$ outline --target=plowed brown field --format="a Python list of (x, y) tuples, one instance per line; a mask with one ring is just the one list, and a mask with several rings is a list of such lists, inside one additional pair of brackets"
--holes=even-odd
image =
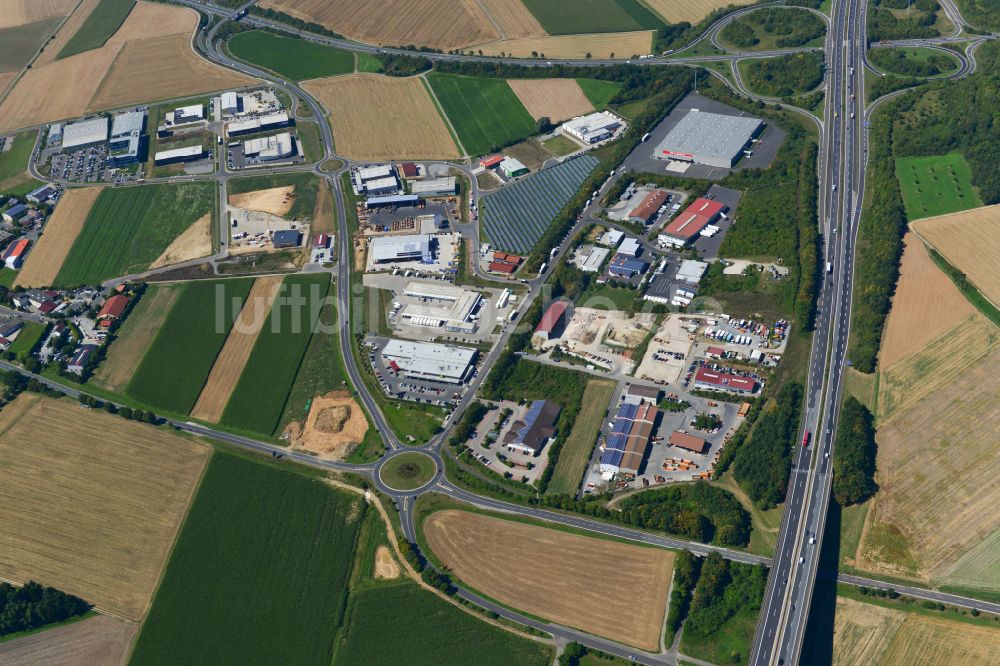
[(51, 18), (69, 15), (78, 0), (0, 0), (0, 29), (18, 26)]
[[(659, 652), (674, 558), (673, 552), (597, 539), (465, 511), (447, 510), (433, 513), (423, 522), (423, 531), (432, 552), (463, 582), (500, 602), (559, 623), (654, 652)], [(627, 590), (628, 594), (609, 594), (604, 582), (613, 581), (616, 590)], [(524, 562), (525, 566), (498, 567), (498, 563)]]
[(969, 280), (995, 305), (1000, 305), (1000, 263), (996, 260), (1000, 255), (1000, 205), (994, 205), (936, 217), (922, 219), (913, 223), (912, 229), (947, 259), (953, 265), (966, 274)]
[(531, 116), (536, 120), (545, 116), (555, 123), (593, 111), (593, 106), (584, 94), (576, 80), (572, 79), (509, 79), (508, 83)]
[(172, 545), (211, 450), (206, 445), (151, 426), (80, 406), (75, 400), (46, 398), (25, 392), (0, 412), (0, 459), (7, 461), (0, 469), (0, 577), (19, 582), (34, 579), (80, 597), (106, 610), (138, 622), (145, 614)]
[(396, 78), (372, 74), (355, 74), (305, 81), (302, 85), (328, 109), (338, 154), (355, 159), (373, 161), (410, 158), (448, 159), (458, 157), (458, 151), (445, 124), (420, 78)]
[(547, 36), (546, 32), (538, 21), (521, 0), (480, 0), (480, 4), (500, 29), (502, 38), (510, 39)]
[(260, 6), (278, 10), (308, 21), (316, 22), (338, 33), (359, 41), (390, 46), (416, 45), (448, 50), (494, 39), (499, 36), (489, 19), (474, 0), (452, 0), (448, 3), (437, 0), (383, 0), (379, 2), (364, 0), (266, 0)]
[(191, 413), (192, 417), (214, 423), (220, 419), (233, 390), (251, 353), (261, 328), (266, 320), (282, 282), (284, 276), (269, 276), (256, 279), (229, 335), (213, 366), (205, 385)]
[(588, 52), (595, 58), (609, 58), (613, 53), (615, 58), (624, 59), (649, 53), (651, 48), (653, 31), (637, 31), (635, 32), (607, 33), (584, 35), (563, 35), (501, 40), (477, 45), (476, 50), (482, 50), (484, 55), (498, 55), (502, 53), (517, 57), (532, 57), (532, 51), (549, 58), (560, 58), (583, 59)]
[(911, 354), (919, 351), (932, 340), (974, 312), (974, 308), (962, 295), (950, 280), (931, 259), (922, 241), (911, 232), (904, 237), (904, 248), (900, 268), (900, 274), (880, 349), (879, 363), (884, 370)]
[(102, 187), (68, 189), (63, 195), (45, 229), (14, 282), (14, 286), (27, 287), (46, 287), (52, 285), (66, 257), (76, 240), (95, 201), (103, 189)]

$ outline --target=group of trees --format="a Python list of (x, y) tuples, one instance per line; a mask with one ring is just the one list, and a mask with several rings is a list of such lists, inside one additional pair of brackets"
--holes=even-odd
[(723, 39), (739, 47), (747, 48), (758, 45), (761, 41), (761, 35), (775, 36), (774, 45), (779, 48), (792, 48), (801, 46), (825, 34), (825, 22), (812, 13), (805, 11), (789, 11), (783, 8), (768, 8), (752, 12), (734, 20), (725, 26), (720, 35)]
[(956, 59), (940, 52), (930, 51), (925, 58), (917, 58), (905, 50), (897, 48), (876, 48), (869, 51), (868, 58), (875, 66), (891, 74), (913, 77), (928, 77), (935, 76), (957, 69)]
[[(934, 26), (940, 6), (935, 0), (872, 0), (872, 7), (868, 14), (868, 38), (873, 41), (936, 37), (939, 33)], [(900, 12), (905, 9), (905, 14), (899, 15), (893, 11)]]
[(819, 86), (823, 80), (825, 65), (823, 52), (812, 52), (797, 53), (771, 58), (765, 58), (746, 61), (743, 75), (748, 87), (758, 94), (770, 97), (786, 97), (809, 92)]
[(744, 546), (748, 544), (751, 526), (749, 514), (732, 494), (725, 490), (704, 482), (691, 484), (677, 485), (660, 488), (628, 497), (620, 503), (620, 521), (625, 524), (643, 528), (656, 529), (679, 535), (695, 541), (728, 546)]
[(769, 509), (784, 500), (790, 473), (790, 466), (795, 445), (802, 402), (803, 389), (799, 383), (789, 383), (784, 386), (775, 398), (775, 404), (760, 416), (748, 440), (743, 443), (735, 453), (733, 473), (735, 478), (753, 501), (764, 509)]
[(105, 402), (85, 393), (81, 393), (78, 399), (81, 405), (94, 409), (102, 409), (110, 414), (115, 414), (129, 420), (134, 420), (155, 425), (161, 422), (154, 412), (140, 409), (135, 409), (125, 406), (119, 408), (113, 402)]
[(689, 610), (693, 591), (699, 575), (702, 561), (687, 550), (682, 550), (677, 554), (674, 564), (673, 578), (666, 622), (666, 631), (668, 636), (673, 636), (680, 628)]
[(484, 417), (490, 410), (488, 406), (477, 400), (472, 403), (467, 407), (462, 416), (453, 429), (448, 441), (451, 446), (456, 447), (461, 445), (473, 436), (477, 427)]
[(87, 613), (92, 606), (80, 598), (50, 587), (46, 587), (34, 581), (30, 581), (22, 587), (18, 588), (6, 583), (0, 583), (0, 636), (29, 630), (64, 621)]
[(867, 501), (878, 489), (874, 480), (877, 447), (872, 415), (866, 407), (853, 397), (848, 397), (842, 405), (836, 440), (836, 453), (833, 464), (834, 477), (832, 486), (834, 499), (843, 507)]
[(335, 32), (318, 23), (307, 21), (284, 12), (268, 8), (261, 7), (256, 4), (250, 7), (249, 11), (253, 14), (269, 20), (276, 21), (291, 26), (300, 30), (333, 38), (342, 39), (343, 35)]

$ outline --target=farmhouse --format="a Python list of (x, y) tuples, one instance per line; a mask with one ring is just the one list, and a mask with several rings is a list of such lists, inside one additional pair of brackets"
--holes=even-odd
[(532, 338), (532, 342), (536, 347), (551, 339), (558, 336), (566, 320), (566, 315), (570, 302), (565, 300), (557, 300), (550, 305), (542, 317), (533, 334)]
[(433, 264), (434, 255), (432, 246), (434, 242), (433, 237), (429, 234), (415, 234), (409, 235), (375, 237), (370, 242), (369, 250), (372, 263), (381, 264), (418, 261), (424, 264)]
[(128, 111), (114, 115), (109, 144), (109, 165), (116, 167), (135, 163), (139, 161), (142, 138), (146, 117), (146, 111)]
[(381, 351), (382, 357), (390, 368), (410, 378), (456, 384), (464, 382), (470, 374), (477, 354), (476, 350), (458, 346), (433, 343), (415, 342), (393, 339), (388, 341)]
[(561, 410), (560, 405), (548, 400), (535, 400), (522, 420), (515, 421), (502, 440), (503, 445), (511, 449), (533, 456), (538, 455), (545, 446), (556, 434), (555, 425)]
[(743, 151), (764, 128), (764, 123), (761, 119), (743, 116), (738, 117), (705, 112), (692, 108), (667, 135), (654, 151), (654, 157), (667, 160), (676, 160), (730, 169), (740, 158)]
[(406, 302), (402, 303), (400, 315), (403, 319), (414, 325), (435, 328), (442, 327), (451, 332), (474, 333), (477, 328), (477, 322), (473, 317), (483, 300), (482, 296), (479, 292), (436, 282), (413, 282), (407, 284), (402, 294)]
[(602, 111), (587, 115), (576, 117), (564, 123), (561, 127), (564, 132), (588, 145), (610, 138), (613, 134), (622, 124), (622, 119), (607, 111)]
[(10, 244), (4, 251), (0, 258), (6, 267), (12, 269), (19, 269), (22, 265), (30, 243), (29, 239), (23, 238)]
[(649, 192), (638, 205), (628, 214), (627, 219), (644, 225), (650, 224), (660, 208), (667, 199), (668, 193), (663, 190), (657, 189)]
[(49, 200), (52, 196), (58, 192), (58, 188), (53, 183), (49, 183), (38, 188), (32, 191), (25, 196), (26, 200), (36, 204), (40, 204)]
[(111, 326), (113, 322), (117, 321), (121, 317), (128, 305), (129, 298), (123, 294), (115, 294), (107, 299), (98, 314), (96, 319), (100, 327), (107, 328)]
[(683, 247), (689, 243), (709, 225), (715, 222), (725, 212), (725, 206), (719, 202), (703, 198), (698, 198), (661, 231), (658, 237), (659, 244)]
[(637, 404), (626, 402), (620, 406), (613, 422), (612, 431), (601, 448), (600, 471), (608, 480), (616, 473), (638, 474), (645, 462), (650, 446), (659, 411), (652, 403)]
[(718, 390), (740, 394), (751, 394), (757, 389), (757, 382), (751, 378), (738, 375), (725, 370), (719, 371), (704, 366), (697, 369), (694, 379), (696, 389), (707, 390)]
[(518, 267), (522, 260), (521, 256), (497, 251), (499, 252), (494, 252), (493, 260), (489, 265), (489, 270), (495, 272), (511, 275)]
[(420, 171), (416, 164), (409, 162), (404, 162), (399, 167), (399, 171), (404, 179), (408, 180), (420, 178)]
[(192, 146), (161, 151), (157, 151), (154, 156), (154, 165), (164, 165), (199, 160), (205, 156), (205, 148), (201, 145), (196, 145)]
[(81, 147), (101, 143), (107, 141), (109, 124), (107, 117), (98, 117), (67, 124), (62, 128), (62, 142), (61, 147), (65, 149)]
[(289, 132), (283, 132), (276, 135), (246, 140), (243, 144), (244, 155), (257, 157), (264, 161), (270, 161), (290, 157), (296, 154), (296, 147), (294, 139)]
[(670, 436), (668, 441), (669, 445), (674, 446), (699, 454), (704, 454), (709, 447), (708, 442), (701, 438), (685, 433), (674, 431)]
[(12, 224), (27, 216), (30, 210), (25, 204), (17, 204), (2, 212), (2, 217), (5, 222)]

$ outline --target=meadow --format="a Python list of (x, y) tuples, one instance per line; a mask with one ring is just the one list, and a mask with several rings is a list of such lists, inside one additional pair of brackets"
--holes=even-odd
[(29, 62), (43, 42), (62, 20), (61, 18), (53, 18), (11, 28), (0, 29), (0, 72), (15, 72)]
[(896, 174), (899, 181), (907, 216), (912, 221), (920, 218), (936, 216), (982, 206), (978, 194), (972, 185), (970, 168), (961, 153), (955, 152), (946, 155), (896, 158)]
[(5, 192), (9, 189), (25, 181), (30, 181), (31, 177), (27, 173), (28, 164), (37, 134), (37, 130), (26, 130), (15, 135), (14, 143), (11, 149), (0, 153), (0, 192)]
[(210, 182), (192, 182), (177, 184), (162, 184), (104, 190), (93, 205), (75, 243), (68, 253), (55, 281), (59, 285), (95, 284), (107, 279), (141, 271), (160, 256), (173, 240), (205, 214), (213, 210), (216, 185)]
[[(187, 414), (195, 403), (239, 311), (239, 307), (233, 307), (235, 298), (240, 306), (248, 294), (252, 283), (252, 279), (190, 281), (178, 297), (155, 339), (136, 370), (126, 390), (128, 395), (147, 404), (179, 414)], [(217, 289), (224, 287), (225, 307), (218, 313)]]
[(535, 122), (506, 81), (501, 79), (478, 78), (435, 73), (431, 73), (427, 78), (439, 102), (453, 125), (466, 152), (471, 155), (480, 155), (493, 151), (529, 136), (537, 131)]
[(286, 173), (288, 174), (267, 175), (244, 177), (229, 180), (227, 184), (227, 195), (232, 195), (290, 186), (294, 187), (294, 197), (292, 205), (284, 217), (290, 218), (313, 217), (320, 180), (310, 173)]
[(617, 82), (583, 78), (576, 79), (576, 80), (582, 91), (591, 103), (594, 108), (600, 110), (606, 108), (610, 102), (621, 89), (621, 84)]
[(664, 27), (664, 22), (654, 13), (637, 0), (524, 0), (525, 5), (549, 35), (616, 32), (647, 30), (656, 30)]
[[(510, 664), (543, 666), (553, 662), (552, 648), (498, 627), (490, 625), (409, 582), (360, 589), (352, 595), (345, 624), (333, 661), (334, 666), (347, 666), (357, 664), (394, 664), (405, 663), (409, 666), (458, 666), (466, 664), (481, 666), (506, 666)], [(386, 630), (386, 613), (391, 609), (392, 616), (391, 632)]]
[(576, 419), (557, 460), (556, 466), (546, 491), (549, 494), (574, 494), (578, 491), (600, 428), (616, 387), (615, 383), (591, 378), (587, 383), (583, 394), (580, 412)]
[(229, 50), (235, 57), (264, 68), (295, 81), (350, 73), (354, 71), (354, 55), (347, 51), (299, 39), (285, 37), (262, 31), (249, 31), (235, 35), (228, 43)]
[[(210, 461), (131, 656), (132, 664), (221, 663), (330, 664), (335, 628), (341, 623), (358, 530), (364, 511), (364, 502), (313, 479), (270, 463), (217, 451)], [(366, 644), (357, 646), (367, 651), (374, 646)]]
[(103, 46), (123, 23), (136, 4), (135, 0), (100, 0), (99, 4), (91, 13), (73, 36), (58, 53), (58, 58), (64, 58)]
[[(330, 276), (325, 273), (315, 274), (299, 274), (286, 277), (271, 310), (260, 331), (249, 357), (222, 415), (221, 423), (240, 429), (270, 435), (278, 428), (282, 413), (319, 316), (319, 307), (330, 286)], [(301, 297), (306, 298), (300, 307), (295, 301)]]
[(16, 355), (22, 352), (30, 352), (42, 337), (46, 330), (46, 326), (42, 324), (32, 322), (28, 322), (20, 332), (17, 337), (7, 350)]

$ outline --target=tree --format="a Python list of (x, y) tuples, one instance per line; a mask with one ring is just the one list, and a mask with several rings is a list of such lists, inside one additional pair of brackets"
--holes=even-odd
[(868, 409), (851, 395), (843, 403), (837, 433), (833, 470), (834, 475), (832, 487), (834, 499), (842, 506), (847, 506), (865, 501), (877, 491), (877, 485), (874, 480), (877, 447), (872, 416)]

